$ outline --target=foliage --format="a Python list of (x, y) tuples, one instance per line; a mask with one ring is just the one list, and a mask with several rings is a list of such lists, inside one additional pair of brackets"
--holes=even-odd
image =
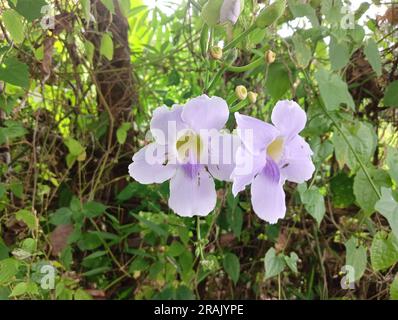
[[(397, 20), (388, 14), (371, 18), (365, 2), (351, 15), (345, 9), (349, 1), (309, 0), (246, 1), (237, 23), (220, 24), (204, 0), (158, 1), (160, 7), (150, 7), (142, 1), (113, 0), (82, 1), (2, 0), (0, 7), (0, 299), (219, 299), (223, 298), (352, 299), (398, 299), (398, 167), (397, 98), (398, 87)], [(218, 200), (216, 209), (209, 216), (199, 219), (179, 217), (167, 208), (168, 184), (141, 185), (129, 178), (127, 168), (133, 154), (152, 139), (146, 135), (153, 110), (158, 106), (180, 104), (203, 93), (220, 96), (228, 102), (230, 109), (268, 121), (273, 107), (278, 99), (293, 99), (305, 109), (308, 119), (303, 135), (312, 147), (316, 172), (308, 184), (286, 183), (287, 216), (276, 225), (265, 224), (253, 214), (248, 189), (234, 199), (229, 183), (217, 183)], [(343, 266), (354, 267), (355, 290), (341, 288), (340, 280), (345, 276)], [(254, 99), (239, 100), (234, 93), (238, 84), (259, 95)], [(221, 59), (214, 59), (208, 52), (215, 45), (223, 46)], [(232, 115), (227, 127), (236, 127)], [(47, 1), (51, 11), (41, 10)], [(55, 24), (49, 30), (46, 26), (49, 21)], [(270, 60), (271, 50), (277, 57)]]

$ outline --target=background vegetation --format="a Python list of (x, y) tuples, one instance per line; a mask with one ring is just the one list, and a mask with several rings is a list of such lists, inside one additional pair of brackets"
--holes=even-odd
[[(363, 3), (353, 13), (343, 9), (349, 1), (331, 0), (289, 0), (281, 18), (267, 27), (250, 29), (260, 9), (269, 5), (269, 1), (246, 0), (244, 10), (235, 26), (206, 27), (200, 14), (204, 0), (158, 1), (158, 6), (148, 6), (141, 0), (49, 0), (50, 10), (41, 11), (46, 0), (0, 0), (0, 299), (7, 299), (247, 299), (398, 299), (398, 150), (397, 116), (398, 98), (398, 7), (388, 3), (379, 17), (369, 17), (369, 5), (377, 9), (378, 1)], [(203, 93), (224, 97), (232, 108), (240, 108), (240, 112), (267, 120), (276, 101), (283, 98), (294, 99), (306, 110), (309, 121), (303, 134), (314, 150), (316, 173), (307, 185), (286, 184), (288, 210), (286, 218), (274, 226), (260, 221), (251, 211), (249, 194), (243, 193), (234, 200), (230, 184), (218, 183), (218, 205), (213, 213), (202, 219), (180, 218), (167, 208), (168, 184), (142, 186), (128, 177), (127, 168), (133, 153), (149, 141), (145, 139), (152, 110), (163, 104), (181, 103)], [(237, 101), (233, 90), (239, 84), (258, 94), (257, 102)], [(211, 59), (208, 49), (222, 41), (226, 49), (221, 60)], [(43, 276), (49, 274), (43, 266), (53, 266), (56, 275), (54, 288), (43, 286)], [(269, 49), (276, 53), (276, 60), (269, 64), (263, 57)], [(231, 116), (229, 128), (236, 126)]]

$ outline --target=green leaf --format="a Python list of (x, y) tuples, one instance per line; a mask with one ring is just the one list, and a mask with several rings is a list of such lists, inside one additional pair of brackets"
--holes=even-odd
[(142, 271), (147, 270), (149, 266), (149, 262), (143, 257), (138, 257), (133, 260), (134, 261), (130, 264), (129, 271), (132, 274), (137, 271)]
[(102, 4), (113, 14), (115, 13), (115, 9), (114, 5), (113, 0), (101, 0)]
[(275, 276), (279, 275), (284, 269), (286, 265), (286, 263), (284, 257), (280, 255), (277, 256), (274, 248), (270, 248), (267, 252), (265, 256), (264, 262), (265, 266), (265, 278), (268, 279)]
[(290, 87), (290, 81), (288, 71), (284, 64), (275, 62), (269, 66), (268, 76), (266, 82), (266, 87), (269, 93), (274, 100), (279, 100), (287, 91)]
[(390, 267), (395, 264), (398, 260), (398, 245), (397, 240), (392, 234), (388, 235), (385, 231), (380, 231), (374, 236), (371, 247), (370, 252), (371, 262), (372, 266), (375, 271), (384, 270)]
[(93, 218), (97, 217), (101, 215), (106, 211), (107, 207), (101, 203), (95, 202), (96, 201), (91, 201), (89, 202), (84, 204), (83, 207), (83, 213), (86, 217)]
[(28, 229), (34, 230), (36, 227), (36, 218), (32, 212), (28, 210), (23, 209), (18, 211), (15, 213), (15, 217), (18, 221), (22, 221), (30, 228)]
[(201, 16), (202, 18), (208, 26), (214, 26), (219, 23), (220, 17), (220, 11), (223, 1), (221, 0), (212, 0), (214, 1), (209, 1), (202, 7)]
[(348, 44), (344, 42), (339, 40), (332, 36), (331, 39), (329, 47), (329, 52), (331, 64), (333, 70), (339, 70), (346, 66), (349, 61), (350, 55)]
[(285, 12), (286, 4), (286, 0), (275, 0), (272, 4), (264, 7), (260, 12), (257, 17), (256, 22), (257, 27), (261, 28), (265, 28), (276, 22), (283, 14)]
[(346, 104), (349, 108), (354, 109), (355, 105), (351, 95), (348, 90), (347, 83), (342, 80), (337, 74), (332, 74), (325, 70), (321, 69), (315, 73), (315, 77), (318, 83), (322, 100), (323, 100), (325, 105), (328, 110), (337, 110), (341, 104)]
[(22, 283), (18, 283), (13, 289), (9, 297), (17, 297), (23, 295), (27, 292), (27, 283), (25, 282), (20, 282)]
[(382, 72), (382, 65), (380, 55), (377, 44), (373, 38), (370, 38), (367, 42), (364, 49), (364, 52), (367, 59), (375, 72), (377, 76), (381, 76)]
[(108, 33), (105, 33), (102, 37), (101, 41), (100, 50), (100, 54), (107, 58), (108, 60), (112, 60), (114, 52), (114, 46), (112, 38)]
[(387, 155), (386, 162), (389, 168), (388, 172), (390, 176), (395, 182), (398, 186), (398, 149), (388, 146), (387, 149)]
[(91, 295), (84, 290), (80, 288), (81, 289), (76, 290), (74, 294), (74, 300), (91, 300), (93, 299)]
[(2, 80), (13, 85), (25, 88), (29, 88), (29, 70), (28, 66), (24, 63), (20, 62), (20, 61), (13, 57), (8, 57), (4, 61), (0, 66), (0, 80)]
[(80, 142), (72, 138), (68, 138), (66, 139), (65, 140), (65, 144), (67, 147), (71, 155), (77, 157), (85, 152), (85, 148), (82, 146)]
[(240, 264), (239, 259), (235, 254), (231, 253), (224, 254), (223, 265), (226, 272), (234, 283), (236, 285), (239, 279), (240, 273)]
[(293, 44), (294, 44), (295, 54), (297, 61), (299, 67), (304, 68), (308, 65), (311, 59), (312, 55), (311, 49), (304, 39), (300, 35), (296, 33), (292, 38)]
[(72, 212), (69, 208), (63, 207), (64, 208), (59, 208), (59, 209), (55, 211), (55, 213), (50, 216), (49, 222), (54, 225), (58, 226), (59, 225), (63, 225), (70, 224), (71, 222)]
[(14, 277), (18, 272), (19, 264), (17, 260), (10, 258), (6, 258), (8, 259), (1, 260), (0, 263), (0, 285), (3, 285), (9, 283)]
[(390, 299), (393, 300), (398, 300), (398, 275), (396, 275), (390, 287)]
[[(29, 21), (31, 22), (41, 17), (44, 13), (50, 14), (48, 13), (50, 12), (46, 12), (45, 8), (47, 4), (45, 0), (20, 0), (16, 1), (11, 0), (7, 1), (9, 2), (10, 6)], [(16, 5), (13, 4), (13, 2), (16, 2)], [(43, 14), (42, 13), (43, 10)]]
[(388, 221), (394, 235), (398, 240), (398, 202), (394, 199), (392, 194), (392, 190), (387, 188), (381, 188), (381, 199), (376, 202), (375, 209), (381, 213)]
[(319, 226), (323, 219), (326, 210), (325, 209), (324, 198), (317, 187), (313, 186), (311, 188), (301, 192), (300, 194), (301, 198), (301, 200), (305, 206), (306, 209), (311, 216), (317, 221), (318, 225)]
[(18, 182), (15, 182), (10, 185), (10, 189), (11, 191), (14, 195), (15, 196), (20, 199), (23, 199), (24, 193), (23, 193), (24, 191), (22, 183)]
[(4, 123), (5, 127), (0, 127), (0, 145), (5, 143), (7, 139), (11, 140), (24, 136), (27, 132), (20, 122), (10, 120), (6, 120)]
[(395, 80), (388, 85), (385, 91), (384, 98), (384, 104), (387, 106), (394, 107), (398, 107), (398, 80)]
[(129, 16), (131, 3), (130, 1), (120, 0), (119, 0), (119, 5), (122, 13), (127, 19)]
[[(369, 181), (363, 170), (360, 170), (357, 174), (354, 179), (354, 183), (353, 188), (356, 201), (366, 214), (370, 214), (374, 212), (376, 203), (379, 199), (378, 196)], [(381, 187), (390, 187), (391, 183), (390, 179), (388, 175), (384, 170), (380, 169), (376, 169), (371, 167), (367, 169), (370, 176), (377, 189), (380, 190)]]
[(288, 0), (288, 2), (289, 8), (295, 18), (303, 17), (307, 17), (310, 21), (313, 27), (317, 27), (319, 26), (319, 22), (316, 13), (315, 9), (308, 3), (302, 3), (301, 1), (297, 0)]
[(333, 205), (338, 208), (345, 208), (349, 206), (354, 203), (355, 197), (353, 191), (353, 183), (354, 179), (348, 176), (345, 172), (341, 171), (335, 176), (331, 179), (330, 184), (330, 188), (332, 196), (333, 201)]
[(176, 257), (180, 255), (185, 251), (185, 247), (179, 242), (177, 241), (173, 241), (173, 243), (168, 247), (167, 254), (168, 254), (173, 257)]
[(294, 273), (298, 273), (297, 264), (299, 258), (295, 252), (291, 252), (290, 255), (291, 256), (283, 256), (285, 261), (287, 265)]
[(355, 273), (354, 274), (355, 281), (359, 280), (362, 276), (366, 270), (367, 258), (367, 249), (363, 246), (358, 244), (358, 238), (352, 237), (345, 243), (346, 251), (346, 264), (352, 267)]
[(7, 9), (9, 10), (4, 11), (2, 15), (3, 21), (6, 29), (10, 34), (11, 38), (13, 39), (15, 43), (22, 43), (25, 37), (24, 35), (25, 29), (24, 24), (22, 20), (22, 18), (17, 12), (12, 9)]
[(132, 126), (131, 123), (127, 122), (126, 122), (119, 127), (116, 133), (119, 144), (123, 144), (126, 142), (127, 136), (128, 131), (130, 130)]
[[(347, 125), (341, 125), (340, 128), (350, 142), (356, 154), (361, 160), (364, 163), (368, 163), (376, 150), (377, 144), (377, 136), (374, 129), (371, 124), (363, 122), (354, 122), (353, 124)], [(360, 166), (354, 154), (349, 147), (339, 130), (335, 129), (333, 133), (332, 141), (335, 148), (336, 157), (340, 167), (343, 168), (345, 164), (355, 171), (360, 168)]]
[(93, 232), (87, 232), (89, 233), (84, 233), (81, 238), (78, 242), (78, 246), (80, 250), (85, 251), (90, 250), (94, 250), (98, 248), (98, 247), (102, 245), (102, 243), (101, 239), (98, 234), (97, 234)]
[(136, 214), (132, 213), (133, 216), (147, 227), (158, 235), (160, 236), (167, 237), (168, 235), (168, 234), (163, 228), (156, 224)]

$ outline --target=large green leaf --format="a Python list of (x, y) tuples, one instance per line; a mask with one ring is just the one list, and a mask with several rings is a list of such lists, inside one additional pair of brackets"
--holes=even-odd
[(308, 212), (317, 222), (319, 226), (323, 219), (325, 213), (325, 209), (324, 198), (320, 191), (317, 187), (313, 186), (309, 189), (299, 188), (301, 199), (305, 207)]
[(290, 87), (290, 83), (288, 71), (283, 63), (274, 63), (269, 66), (268, 76), (266, 80), (266, 87), (269, 93), (273, 99), (277, 100), (281, 98), (286, 92)]
[[(353, 184), (355, 198), (359, 206), (363, 209), (366, 214), (370, 214), (374, 212), (376, 203), (379, 199), (377, 194), (372, 186), (363, 170), (360, 170), (357, 174), (354, 179), (354, 186)], [(391, 181), (387, 173), (384, 170), (371, 167), (367, 169), (371, 179), (376, 187), (380, 191), (381, 187), (391, 187)]]
[(391, 282), (390, 291), (390, 299), (393, 300), (398, 300), (398, 275), (396, 275), (392, 283)]
[(25, 37), (24, 33), (25, 29), (24, 24), (22, 20), (22, 18), (17, 12), (12, 9), (7, 9), (9, 10), (4, 11), (2, 15), (3, 21), (6, 29), (15, 43), (22, 43)]
[(4, 60), (3, 64), (0, 65), (0, 80), (2, 80), (13, 85), (25, 88), (29, 87), (29, 70), (26, 64), (21, 62), (17, 59), (13, 57), (9, 57)]
[[(349, 141), (356, 154), (361, 160), (364, 163), (368, 163), (376, 150), (377, 142), (377, 137), (371, 124), (363, 122), (353, 122), (352, 124), (339, 126)], [(338, 129), (334, 129), (332, 140), (335, 148), (336, 157), (340, 167), (342, 168), (347, 164), (353, 171), (357, 170), (360, 166), (354, 154)]]
[(316, 13), (315, 9), (308, 3), (303, 3), (299, 0), (288, 0), (288, 5), (290, 10), (295, 18), (302, 17), (307, 17), (310, 21), (313, 27), (317, 27), (319, 26), (319, 22)]
[(365, 54), (367, 59), (378, 77), (382, 74), (382, 65), (380, 55), (377, 44), (373, 38), (370, 38), (367, 42), (365, 46), (364, 51)]
[(333, 205), (340, 208), (344, 208), (349, 206), (355, 201), (355, 197), (353, 191), (353, 184), (354, 178), (350, 177), (344, 172), (340, 172), (331, 179), (330, 184), (331, 194), (332, 192)]
[(386, 161), (389, 168), (389, 172), (390, 176), (395, 182), (397, 185), (398, 183), (398, 149), (388, 146), (387, 149), (387, 156)]
[(267, 252), (265, 256), (264, 262), (265, 268), (265, 278), (267, 279), (275, 276), (280, 274), (284, 269), (286, 265), (285, 261), (284, 256), (280, 255), (276, 255), (276, 252), (274, 248), (270, 248)]
[(349, 61), (350, 55), (350, 53), (348, 45), (346, 42), (340, 40), (340, 41), (334, 37), (331, 37), (331, 39), (329, 47), (329, 52), (331, 64), (333, 70), (337, 70), (341, 69), (346, 66)]
[(337, 110), (341, 104), (346, 104), (349, 108), (353, 109), (355, 105), (351, 95), (348, 90), (347, 83), (342, 80), (337, 74), (332, 74), (325, 70), (326, 69), (321, 69), (315, 73), (315, 77), (318, 83), (322, 100), (323, 100), (325, 105), (328, 110)]
[(346, 251), (346, 265), (352, 266), (355, 273), (354, 275), (355, 281), (359, 280), (362, 276), (366, 268), (367, 260), (367, 249), (363, 246), (358, 244), (358, 239), (352, 237), (345, 243)]
[(382, 231), (376, 233), (372, 242), (370, 254), (373, 269), (377, 271), (386, 269), (398, 262), (398, 240), (391, 234), (389, 235)]
[(227, 253), (224, 257), (223, 264), (225, 270), (234, 283), (235, 285), (239, 279), (240, 273), (240, 264), (239, 259), (235, 254), (231, 253)]
[(14, 9), (29, 21), (32, 21), (39, 18), (46, 13), (46, 14), (50, 14), (49, 9), (47, 2), (44, 0), (18, 0), (16, 1), (12, 0), (8, 0), (8, 2), (13, 9)]
[(398, 240), (398, 204), (393, 197), (391, 189), (385, 188), (381, 188), (381, 192), (382, 196), (377, 202), (374, 208), (381, 213), (388, 221), (394, 235)]
[(312, 55), (311, 49), (303, 37), (297, 33), (292, 37), (293, 45), (294, 43), (295, 54), (297, 61), (299, 67), (304, 68), (308, 65), (311, 59)]
[(387, 106), (394, 107), (398, 107), (398, 80), (391, 82), (387, 87), (385, 91), (384, 100), (384, 104)]

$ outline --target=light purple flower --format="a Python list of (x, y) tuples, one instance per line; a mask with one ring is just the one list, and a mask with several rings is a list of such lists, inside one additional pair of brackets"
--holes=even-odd
[(307, 120), (304, 110), (294, 101), (284, 100), (277, 103), (272, 113), (271, 118), (273, 125), (264, 122), (254, 118), (235, 113), (239, 136), (242, 144), (236, 154), (236, 166), (231, 176), (233, 180), (233, 186), (232, 191), (235, 196), (251, 183), (251, 200), (254, 212), (262, 219), (271, 223), (275, 223), (285, 216), (286, 209), (283, 185), (286, 180), (294, 182), (301, 183), (311, 178), (315, 169), (311, 159), (313, 152), (309, 146), (302, 137), (298, 135), (304, 128)]
[(162, 183), (170, 179), (170, 190), (169, 207), (177, 214), (190, 217), (195, 215), (204, 216), (210, 213), (215, 207), (217, 197), (213, 177), (222, 180), (229, 180), (234, 167), (234, 155), (230, 154), (230, 160), (224, 150), (228, 144), (233, 145), (233, 136), (219, 132), (225, 125), (229, 116), (229, 110), (226, 102), (222, 98), (202, 95), (187, 102), (184, 106), (174, 105), (171, 109), (164, 106), (158, 108), (154, 111), (150, 126), (151, 132), (155, 141), (138, 151), (133, 157), (133, 162), (129, 167), (129, 175), (142, 184)]
[(220, 13), (220, 23), (225, 23), (229, 21), (234, 25), (237, 21), (243, 8), (241, 1), (242, 0), (224, 0), (221, 6)]

